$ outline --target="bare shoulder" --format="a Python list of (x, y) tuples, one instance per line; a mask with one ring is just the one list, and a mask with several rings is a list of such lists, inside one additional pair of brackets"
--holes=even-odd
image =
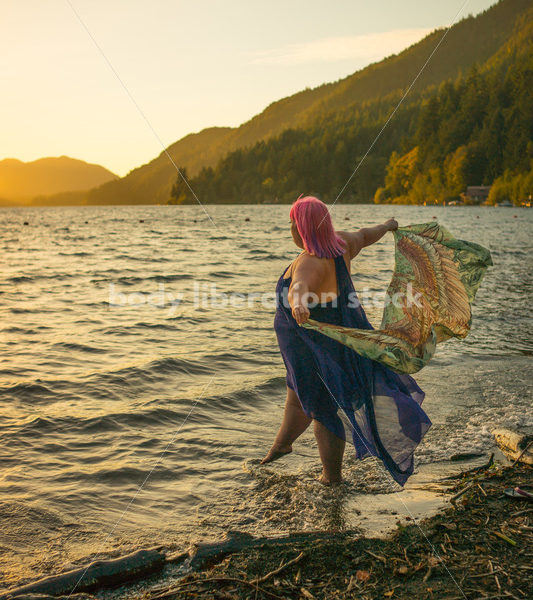
[(339, 231), (335, 232), (346, 242), (347, 246), (347, 251), (350, 260), (354, 258), (361, 250), (365, 246), (364, 234), (361, 230), (353, 232)]
[(305, 272), (308, 271), (316, 271), (321, 272), (327, 269), (326, 261), (323, 259), (313, 255), (305, 253), (303, 253), (297, 262), (295, 266), (295, 271)]
[(287, 270), (287, 275), (293, 276), (295, 272), (298, 267), (303, 261), (307, 263), (309, 258), (316, 258), (304, 252), (302, 252), (292, 261)]
[(292, 270), (292, 276), (293, 280), (301, 280), (305, 281), (312, 286), (314, 284), (321, 281), (327, 273), (328, 266), (326, 260), (306, 253), (299, 256)]

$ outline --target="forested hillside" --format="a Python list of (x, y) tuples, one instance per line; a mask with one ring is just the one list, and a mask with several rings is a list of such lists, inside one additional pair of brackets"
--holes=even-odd
[[(388, 115), (400, 98), (399, 94), (392, 94), (387, 98), (350, 110), (337, 111), (334, 117), (322, 117), (313, 126), (303, 129), (290, 129), (266, 142), (259, 142), (249, 149), (234, 151), (220, 161), (216, 168), (207, 167), (191, 180), (191, 185), (202, 202), (216, 203), (289, 202), (302, 192), (315, 193), (325, 200), (334, 198), (349, 177), (359, 159), (363, 156), (382, 127)], [(379, 143), (367, 157), (358, 171), (356, 179), (344, 196), (344, 201), (357, 202), (367, 202), (371, 200), (378, 184), (382, 181), (388, 159), (392, 152), (401, 146), (402, 139), (416, 121), (417, 101), (410, 101), (396, 114), (395, 119)], [(172, 202), (190, 202), (194, 200), (179, 177), (172, 191)]]
[[(489, 59), (480, 65), (474, 64), (467, 73), (453, 80), (445, 80), (440, 86), (410, 93), (360, 167), (340, 200), (350, 202), (387, 202), (408, 203), (441, 202), (458, 196), (469, 185), (488, 185), (497, 180), (490, 201), (510, 198), (515, 201), (528, 197), (533, 153), (533, 57), (532, 51), (533, 22), (532, 9), (518, 17), (512, 34)], [(398, 91), (379, 99), (341, 109), (317, 119), (311, 127), (288, 130), (266, 142), (260, 141), (250, 149), (233, 151), (214, 168), (204, 168), (191, 182), (199, 198), (206, 202), (289, 202), (302, 193), (318, 193), (325, 201), (335, 199), (385, 123), (401, 97)], [(193, 201), (179, 178), (172, 191), (172, 202)]]
[(393, 152), (386, 169), (385, 185), (377, 190), (374, 201), (419, 204), (425, 202), (441, 202), (457, 197), (470, 185), (493, 185), (488, 200), (492, 204), (506, 199), (518, 203), (530, 200), (533, 193), (533, 67), (533, 21), (525, 21), (521, 29), (483, 69), (473, 68), (468, 75), (453, 84), (449, 82), (442, 85), (438, 92), (425, 101), (421, 110), (416, 131), (404, 145), (410, 147), (406, 153)]

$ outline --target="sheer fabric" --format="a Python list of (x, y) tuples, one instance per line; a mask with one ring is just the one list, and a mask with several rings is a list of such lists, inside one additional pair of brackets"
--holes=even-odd
[[(351, 438), (358, 459), (373, 455), (379, 457), (395, 481), (403, 486), (414, 469), (413, 454), (431, 424), (421, 405), (425, 394), (410, 375), (398, 374), (384, 364), (362, 356), (346, 345), (317, 331), (299, 326), (292, 316), (288, 299), (288, 291), (291, 279), (283, 275), (279, 279), (276, 289), (277, 306), (274, 324), (280, 349), (287, 370), (286, 385), (295, 391), (306, 414), (320, 422), (341, 439)], [(363, 330), (372, 330), (363, 308), (359, 305), (351, 277), (342, 256), (334, 258), (339, 294), (335, 300), (325, 305), (310, 308), (311, 317), (318, 322)]]

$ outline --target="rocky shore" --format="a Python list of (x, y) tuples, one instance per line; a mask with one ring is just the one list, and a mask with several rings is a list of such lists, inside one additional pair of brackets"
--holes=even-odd
[(222, 558), (213, 556), (201, 572), (193, 572), (174, 585), (160, 588), (142, 595), (143, 600), (176, 600), (188, 598), (241, 599), (273, 598), (278, 599), (377, 599), (387, 598), (456, 600), (464, 599), (529, 598), (533, 585), (532, 549), (533, 535), (533, 505), (526, 499), (515, 499), (503, 494), (506, 489), (532, 485), (532, 466), (520, 463), (510, 467), (488, 466), (465, 473), (450, 482), (448, 507), (431, 518), (406, 526), (399, 525), (396, 531), (386, 539), (363, 538), (351, 533), (332, 533), (321, 539), (296, 540), (289, 544), (264, 544), (247, 548)]
[[(177, 600), (195, 598), (228, 600), (261, 599), (343, 599), (354, 598), (370, 600), (386, 598), (461, 600), (504, 598), (529, 599), (533, 583), (532, 551), (533, 531), (533, 503), (525, 496), (512, 497), (505, 493), (518, 487), (531, 492), (533, 467), (526, 463), (516, 461), (509, 466), (496, 465), (491, 458), (488, 463), (442, 480), (447, 498), (445, 508), (430, 518), (398, 520), (395, 531), (384, 538), (366, 537), (359, 531), (334, 531), (293, 533), (279, 538), (257, 538), (248, 534), (232, 532), (224, 540), (199, 544), (184, 552), (171, 552), (160, 547), (135, 552), (131, 555), (101, 561), (11, 590), (0, 596), (1, 600), (66, 600)], [(524, 445), (522, 457), (528, 452)]]

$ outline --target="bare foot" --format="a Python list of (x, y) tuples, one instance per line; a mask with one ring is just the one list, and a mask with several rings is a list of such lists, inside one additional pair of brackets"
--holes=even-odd
[(265, 464), (276, 460), (292, 452), (292, 446), (280, 447), (275, 447), (273, 446), (267, 454), (262, 460), (259, 464)]
[(339, 485), (343, 483), (343, 481), (342, 477), (335, 479), (329, 478), (327, 477), (322, 473), (318, 480), (320, 483), (326, 486), (334, 486)]

